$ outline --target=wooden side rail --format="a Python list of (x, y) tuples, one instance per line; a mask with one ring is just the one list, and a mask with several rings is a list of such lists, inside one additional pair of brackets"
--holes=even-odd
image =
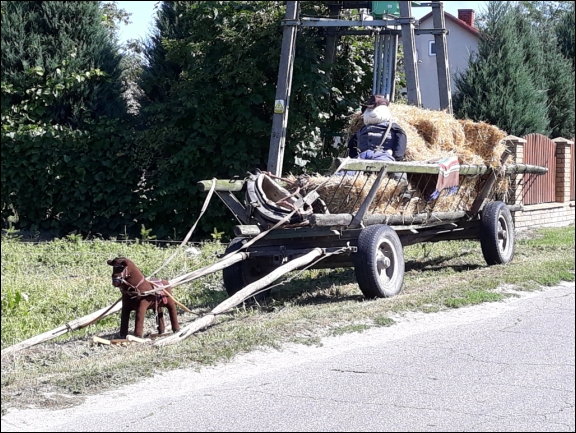
[[(429, 174), (438, 174), (440, 169), (439, 164), (433, 164), (414, 162), (391, 162), (371, 160), (351, 159), (338, 158), (338, 165), (345, 163), (341, 170), (377, 172), (386, 167), (388, 173), (406, 173)], [(526, 164), (510, 164), (505, 166), (505, 174), (522, 174), (526, 173), (535, 174), (546, 174), (549, 168)], [(217, 179), (216, 184), (215, 191), (224, 192), (238, 192), (243, 189), (245, 181), (240, 179)], [(488, 173), (492, 171), (491, 167), (484, 165), (460, 165), (460, 175), (480, 175)], [(201, 192), (209, 191), (212, 185), (212, 180), (203, 180), (198, 182), (198, 187)]]
[[(388, 173), (406, 173), (429, 174), (438, 174), (440, 170), (440, 165), (436, 164), (416, 162), (393, 162), (373, 160), (352, 159), (338, 158), (338, 168), (343, 163), (342, 170), (378, 172), (385, 166)], [(505, 174), (512, 174), (527, 173), (536, 174), (544, 174), (548, 172), (548, 168), (544, 167), (526, 164), (511, 164), (505, 166)], [(492, 171), (491, 167), (484, 165), (466, 165), (464, 164), (460, 166), (460, 175), (481, 175)]]
[[(244, 180), (236, 179), (217, 179), (216, 182), (215, 191), (220, 192), (237, 192), (241, 191), (244, 186), (245, 182)], [(201, 192), (206, 192), (211, 190), (212, 184), (212, 180), (204, 180), (197, 183), (198, 187)]]
[[(438, 212), (430, 214), (420, 214), (401, 216), (403, 215), (394, 215), (376, 214), (365, 216), (362, 221), (365, 226), (376, 224), (399, 225), (424, 224), (444, 223), (461, 220), (468, 214), (462, 210), (456, 212)], [(330, 227), (337, 226), (346, 227), (350, 225), (354, 217), (354, 214), (315, 214), (309, 217), (309, 221), (313, 227)]]

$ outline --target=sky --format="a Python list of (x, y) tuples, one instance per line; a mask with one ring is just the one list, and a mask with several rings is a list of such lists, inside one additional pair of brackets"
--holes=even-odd
[(122, 25), (121, 28), (119, 37), (121, 42), (131, 39), (141, 39), (147, 37), (153, 25), (153, 17), (155, 10), (155, 5), (160, 2), (154, 1), (118, 1), (117, 3), (119, 8), (124, 9), (131, 14), (130, 18), (131, 24), (127, 25)]
[[(129, 39), (141, 39), (147, 37), (153, 24), (153, 17), (155, 10), (155, 6), (160, 2), (156, 1), (118, 1), (118, 6), (123, 9), (132, 14), (130, 18), (131, 24), (122, 26), (120, 34), (120, 41), (124, 42)], [(474, 9), (477, 14), (485, 9), (486, 1), (443, 1), (444, 11), (456, 16), (458, 15), (458, 9)], [(412, 11), (415, 18), (420, 18), (433, 10), (429, 7), (413, 7)]]

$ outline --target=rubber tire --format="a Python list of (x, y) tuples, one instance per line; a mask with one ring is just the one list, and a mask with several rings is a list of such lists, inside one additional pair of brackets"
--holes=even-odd
[[(366, 298), (385, 298), (397, 295), (401, 290), (403, 286), (405, 267), (405, 263), (402, 244), (396, 232), (390, 227), (386, 225), (374, 225), (363, 229), (360, 233), (358, 240), (358, 250), (354, 258), (355, 273), (360, 289)], [(389, 266), (385, 267), (382, 260), (385, 256), (389, 261)]]
[[(268, 273), (259, 271), (249, 259), (234, 264), (223, 269), (223, 278), (224, 286), (229, 296), (233, 295), (251, 283), (263, 277)], [(233, 239), (225, 250), (225, 254), (238, 251), (248, 240), (248, 238), (240, 237)], [(255, 300), (261, 302), (270, 296), (271, 289), (262, 292), (250, 298)]]
[(507, 206), (502, 201), (495, 201), (487, 204), (481, 214), (480, 237), (481, 246), (484, 258), (489, 266), (493, 265), (504, 264), (511, 262), (514, 256), (515, 248), (514, 226), (511, 214)]

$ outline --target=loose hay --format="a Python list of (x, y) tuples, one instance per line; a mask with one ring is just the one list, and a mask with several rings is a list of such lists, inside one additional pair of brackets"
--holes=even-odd
[(464, 147), (461, 151), (466, 151), (480, 161), (475, 164), (481, 164), (483, 163), (492, 167), (497, 168), (501, 166), (500, 157), (506, 149), (503, 139), (507, 134), (495, 126), (482, 122), (477, 123), (469, 120), (459, 120), (464, 132), (466, 138)]
[[(320, 196), (325, 202), (329, 213), (352, 213), (357, 211), (365, 199), (376, 179), (376, 175), (367, 175), (359, 173), (354, 175), (350, 175), (326, 177), (318, 175), (310, 176), (306, 176), (306, 184), (305, 191), (310, 191), (316, 189)], [(375, 197), (370, 212), (381, 213), (394, 214), (398, 212), (401, 206), (399, 195), (404, 189), (398, 182), (392, 179), (385, 179)], [(297, 178), (292, 175), (286, 178), (291, 182), (296, 182)]]
[[(429, 200), (430, 193), (434, 190), (436, 175), (409, 175), (410, 180), (408, 190), (411, 194), (409, 200), (402, 200), (402, 193), (406, 191), (405, 184), (399, 183), (393, 179), (385, 178), (370, 207), (368, 213), (395, 215), (401, 214), (410, 215), (426, 212), (449, 212), (469, 210), (483, 184), (476, 176), (463, 176), (457, 194), (448, 195), (445, 191), (435, 200)], [(325, 177), (318, 175), (302, 177), (291, 175), (285, 179), (290, 182), (298, 182), (302, 187), (303, 194), (316, 189), (331, 214), (350, 213), (355, 213), (366, 198), (376, 179), (376, 174), (368, 175), (360, 173), (352, 175)]]
[(410, 129), (416, 132), (420, 139), (416, 139), (416, 146), (412, 146), (411, 137), (408, 137), (408, 145), (406, 159), (409, 161), (424, 161), (437, 160), (450, 155), (457, 154), (458, 149), (464, 146), (465, 140), (464, 130), (458, 121), (452, 116), (442, 111), (428, 110), (406, 105), (392, 105), (391, 110), (394, 121), (404, 128)]
[[(407, 136), (406, 162), (434, 162), (447, 157), (456, 155), (461, 164), (474, 165), (487, 165), (493, 168), (501, 168), (501, 157), (506, 149), (503, 139), (507, 134), (495, 126), (482, 122), (474, 122), (470, 120), (460, 120), (443, 111), (431, 110), (400, 104), (391, 104), (390, 108), (393, 120), (403, 128)], [(385, 179), (377, 195), (369, 212), (391, 214), (412, 214), (424, 212), (449, 212), (461, 210), (469, 210), (483, 184), (477, 176), (461, 176), (458, 192), (454, 195), (447, 195), (444, 191), (436, 201), (427, 201), (431, 191), (435, 185), (428, 176), (427, 182), (421, 182), (423, 177), (411, 176), (410, 181), (411, 198), (408, 203), (400, 201), (400, 195), (403, 191), (394, 180)], [(354, 176), (334, 176), (330, 178), (318, 175), (306, 177), (309, 191), (319, 186), (318, 193), (326, 203), (329, 213), (352, 213), (358, 210), (371, 188), (376, 177), (359, 173)], [(350, 116), (345, 136), (350, 137), (364, 126), (361, 112), (357, 112)], [(507, 179), (498, 181), (493, 189), (493, 193), (504, 194), (509, 185)], [(291, 181), (297, 180), (292, 176)]]
[[(492, 125), (482, 122), (474, 122), (470, 120), (460, 120), (443, 111), (425, 109), (401, 104), (391, 104), (390, 109), (394, 121), (403, 128), (407, 136), (407, 148), (405, 160), (413, 162), (415, 161), (430, 162), (454, 155), (458, 156), (461, 164), (480, 165), (485, 164), (495, 168), (500, 167), (500, 158), (506, 147), (503, 139), (507, 133)], [(350, 136), (364, 126), (361, 112), (356, 112), (350, 118), (349, 126), (346, 130), (346, 135)]]

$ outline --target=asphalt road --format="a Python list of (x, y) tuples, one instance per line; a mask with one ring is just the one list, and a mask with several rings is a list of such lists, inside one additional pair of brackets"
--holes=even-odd
[(443, 431), (575, 432), (575, 283), (565, 284), (533, 293), (524, 293), (513, 299), (435, 314), (410, 314), (398, 318), (394, 326), (326, 339), (321, 347), (290, 346), (280, 351), (257, 352), (242, 356), (230, 363), (200, 371), (182, 370), (167, 373), (141, 383), (89, 398), (82, 406), (56, 411), (32, 410), (9, 411), (2, 419), (2, 432), (117, 431), (248, 431), (253, 432), (276, 431)]

